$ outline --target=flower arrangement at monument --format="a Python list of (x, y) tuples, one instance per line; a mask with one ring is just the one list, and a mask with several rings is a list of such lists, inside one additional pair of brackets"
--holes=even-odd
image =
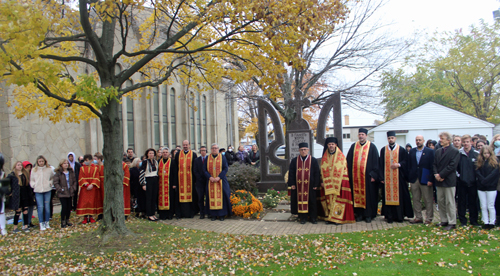
[(263, 204), (265, 208), (273, 208), (277, 206), (280, 202), (284, 200), (288, 200), (288, 196), (286, 193), (278, 191), (273, 188), (274, 189), (268, 189), (266, 194), (262, 197), (261, 201)]
[(243, 217), (244, 218), (254, 218), (258, 219), (260, 217), (260, 213), (264, 210), (261, 202), (251, 193), (247, 191), (243, 190), (238, 190), (231, 194), (232, 211), (234, 215)]

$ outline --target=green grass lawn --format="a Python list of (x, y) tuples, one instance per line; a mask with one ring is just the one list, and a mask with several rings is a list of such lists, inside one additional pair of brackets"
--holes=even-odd
[(447, 233), (438, 228), (419, 225), (387, 230), (336, 234), (268, 236), (250, 236), (223, 234), (187, 229), (131, 218), (127, 224), (136, 235), (113, 241), (103, 247), (93, 232), (97, 225), (82, 225), (62, 230), (57, 227), (42, 233), (36, 231), (26, 234), (9, 235), (0, 239), (0, 273), (24, 275), (33, 274), (101, 274), (134, 275), (146, 274), (153, 275), (169, 274), (178, 275), (223, 275), (227, 274), (244, 275), (450, 275), (500, 275), (500, 230), (486, 231), (471, 227), (461, 228)]

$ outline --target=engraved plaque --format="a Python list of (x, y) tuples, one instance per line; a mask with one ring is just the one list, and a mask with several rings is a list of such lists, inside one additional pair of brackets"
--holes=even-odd
[(311, 149), (311, 144), (310, 131), (299, 132), (295, 132), (289, 131), (287, 134), (290, 147), (289, 152), (289, 156), (288, 160), (292, 160), (293, 158), (298, 156), (300, 155), (299, 150), (299, 143), (301, 143), (305, 142), (309, 144), (309, 148)]

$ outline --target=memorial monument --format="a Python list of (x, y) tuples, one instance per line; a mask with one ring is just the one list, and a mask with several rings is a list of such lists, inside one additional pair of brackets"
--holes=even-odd
[[(311, 105), (309, 99), (298, 100), (294, 99), (287, 102), (287, 105), (293, 106), (296, 116), (287, 127), (286, 134), (286, 141), (283, 129), (277, 110), (269, 103), (263, 99), (258, 99), (258, 127), (259, 135), (261, 180), (258, 184), (259, 192), (265, 192), (271, 188), (282, 191), (287, 189), (287, 184), (285, 181), (285, 175), (288, 170), (290, 160), (299, 155), (299, 149), (298, 144), (302, 142), (307, 142), (310, 146), (310, 154), (314, 153), (314, 144), (317, 143), (322, 145), (325, 140), (327, 121), (329, 113), (333, 108), (334, 134), (339, 140), (339, 147), (342, 148), (342, 125), (341, 102), (340, 93), (335, 93), (330, 96), (321, 109), (318, 121), (317, 137), (314, 140), (314, 134), (310, 127), (309, 123), (302, 117), (302, 109)], [(282, 145), (286, 145), (286, 152), (284, 160), (276, 156), (276, 150)], [(269, 116), (274, 133), (274, 139), (270, 144), (268, 137), (269, 130), (267, 119)], [(270, 162), (280, 168), (280, 173), (270, 173)]]

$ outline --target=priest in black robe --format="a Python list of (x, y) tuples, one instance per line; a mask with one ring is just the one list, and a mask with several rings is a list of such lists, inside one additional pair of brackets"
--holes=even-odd
[(399, 222), (403, 222), (404, 217), (412, 218), (414, 215), (408, 185), (406, 180), (408, 175), (408, 155), (406, 150), (401, 146), (396, 143), (396, 134), (393, 130), (387, 132), (388, 145), (382, 148), (380, 152), (379, 167), (379, 178), (382, 185), (382, 215), (384, 215), (388, 223)]
[[(160, 220), (171, 220), (176, 213), (178, 206), (178, 202), (179, 196), (177, 184), (177, 174), (178, 170), (174, 161), (171, 157), (168, 148), (165, 147), (162, 153), (162, 158), (158, 161), (159, 193), (158, 211)], [(167, 201), (166, 196), (169, 196)]]
[(367, 139), (368, 130), (364, 128), (360, 128), (358, 132), (358, 138), (359, 140), (350, 147), (347, 157), (349, 180), (353, 195), (354, 211), (357, 222), (364, 220), (368, 223), (371, 223), (371, 220), (375, 218), (377, 214), (379, 190), (378, 183), (379, 172), (378, 168), (379, 164), (379, 154), (376, 146)]
[(195, 164), (195, 160), (197, 157), (196, 153), (190, 149), (190, 143), (187, 139), (182, 142), (182, 149), (175, 156), (175, 162), (174, 167), (178, 170), (177, 181), (177, 192), (179, 196), (176, 211), (177, 218), (192, 218), (199, 212), (197, 191), (196, 190), (196, 179), (194, 171)]
[(310, 155), (309, 154), (309, 150), (308, 143), (300, 143), (299, 146), (300, 155), (291, 160), (289, 169), (288, 186), (291, 187), (291, 214), (298, 214), (301, 224), (305, 224), (309, 217), (310, 222), (317, 225), (317, 191), (319, 191), (320, 183), (320, 170), (318, 160)]

